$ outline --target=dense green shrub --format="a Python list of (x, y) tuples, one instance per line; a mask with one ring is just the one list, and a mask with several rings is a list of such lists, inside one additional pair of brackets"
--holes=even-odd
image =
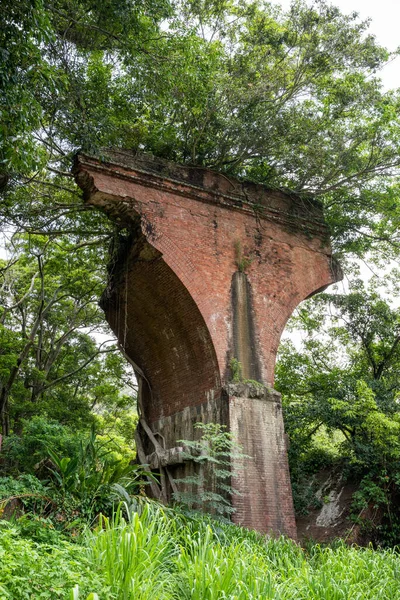
[(46, 485), (33, 475), (25, 474), (27, 475), (21, 475), (16, 478), (10, 477), (0, 477), (0, 517), (9, 502), (18, 500), (18, 502), (24, 511), (33, 511), (41, 513), (45, 510), (47, 505), (52, 502), (49, 496), (49, 491)]
[(36, 495), (38, 496), (46, 494), (47, 489), (46, 485), (36, 477), (33, 475), (27, 474), (23, 474), (15, 478), (10, 476), (6, 477), (0, 477), (0, 499), (8, 498), (13, 496)]
[(19, 435), (13, 434), (5, 438), (2, 450), (2, 461), (1, 469), (3, 473), (7, 474), (19, 472), (30, 473), (40, 472), (44, 476), (49, 473), (41, 467), (41, 463), (48, 457), (48, 448), (52, 448), (56, 452), (70, 456), (74, 456), (77, 452), (79, 441), (85, 437), (86, 433), (73, 431), (68, 427), (43, 416), (35, 416), (28, 420), (22, 420), (22, 429)]
[(96, 589), (101, 589), (104, 594), (103, 598), (112, 598), (108, 593), (107, 587), (100, 572), (94, 570), (84, 547), (63, 540), (56, 534), (45, 543), (35, 541), (22, 537), (20, 526), (0, 520), (0, 598), (6, 600), (25, 600), (29, 599), (42, 600), (53, 600), (66, 598), (71, 588), (77, 584), (81, 587), (83, 597)]
[[(15, 476), (0, 477), (0, 516), (4, 509), (9, 517), (14, 509), (17, 516), (31, 512), (30, 518), (24, 522), (24, 528), (34, 539), (42, 541), (48, 538), (47, 534), (53, 529), (74, 536), (101, 513), (110, 515), (118, 496), (114, 486), (119, 483), (132, 493), (139, 492), (140, 486), (147, 482), (145, 469), (137, 464), (129, 464), (126, 457), (119, 454), (117, 446), (109, 440), (99, 440), (94, 429), (84, 437), (80, 435), (74, 436), (63, 427), (53, 423), (48, 423), (43, 419), (37, 419), (32, 427), (27, 426), (27, 438), (19, 439), (15, 449), (14, 457), (28, 444), (35, 448), (38, 432), (45, 430), (44, 439), (36, 446), (43, 455), (42, 467), (36, 471), (45, 479), (41, 479), (31, 474), (23, 474)], [(55, 448), (62, 446), (65, 441), (64, 448), (70, 451), (69, 455), (58, 453)], [(50, 438), (49, 431), (54, 435), (52, 448), (48, 443)], [(20, 459), (15, 462), (21, 465)]]
[(48, 469), (52, 477), (49, 485), (55, 492), (61, 500), (66, 497), (78, 503), (77, 512), (83, 516), (90, 519), (101, 513), (110, 514), (116, 496), (113, 485), (118, 484), (135, 493), (139, 491), (141, 485), (147, 483), (146, 472), (142, 466), (137, 464), (127, 464), (126, 459), (116, 457), (109, 445), (98, 441), (94, 428), (89, 436), (85, 441), (80, 441), (74, 456), (61, 456), (48, 447), (48, 453), (54, 468)]

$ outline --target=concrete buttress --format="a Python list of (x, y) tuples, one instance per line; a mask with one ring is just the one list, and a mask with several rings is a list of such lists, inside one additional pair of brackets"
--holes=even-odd
[[(276, 353), (285, 324), (295, 308), (301, 301), (341, 278), (341, 271), (333, 258), (320, 204), (314, 200), (239, 181), (207, 169), (181, 166), (148, 156), (110, 149), (99, 159), (81, 153), (77, 155), (74, 170), (77, 182), (84, 191), (85, 201), (103, 210), (128, 233), (111, 254), (108, 286), (101, 301), (107, 318), (124, 352), (133, 365), (141, 384), (140, 404), (142, 419), (139, 429), (139, 444), (147, 460), (158, 447), (157, 455), (171, 479), (184, 476), (190, 467), (179, 460), (178, 439), (193, 439), (195, 422), (220, 422), (234, 433), (248, 458), (244, 467), (235, 473), (233, 483), (241, 494), (232, 496), (235, 523), (264, 532), (282, 533), (295, 538), (296, 533), (280, 397), (273, 388)], [(240, 364), (240, 373), (232, 373), (232, 363)], [(173, 481), (168, 481), (166, 496), (170, 495)]]

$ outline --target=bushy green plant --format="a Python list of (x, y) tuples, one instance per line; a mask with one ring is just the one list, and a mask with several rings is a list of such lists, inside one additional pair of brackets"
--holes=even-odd
[(394, 484), (392, 478), (388, 475), (387, 471), (382, 471), (381, 473), (364, 477), (360, 483), (359, 488), (353, 495), (353, 500), (351, 508), (351, 517), (354, 523), (360, 526), (362, 534), (376, 545), (392, 547), (398, 544), (400, 537), (400, 517), (398, 509), (398, 495), (395, 488), (398, 483)]
[[(105, 411), (98, 415), (95, 415), (96, 419), (96, 430), (98, 433), (98, 439), (101, 439), (105, 444), (108, 439), (112, 441), (111, 447), (117, 458), (130, 460), (136, 456), (136, 450), (134, 438), (138, 420), (138, 416), (137, 411), (129, 407), (119, 407), (117, 411)], [(129, 402), (132, 404), (132, 397)]]
[(104, 593), (104, 599), (111, 600), (112, 596), (109, 592), (101, 573), (94, 570), (92, 564), (88, 558), (86, 549), (79, 545), (68, 542), (55, 536), (44, 543), (23, 537), (18, 523), (9, 523), (5, 521), (0, 521), (0, 596), (2, 600), (25, 600), (29, 599), (54, 600), (65, 598), (69, 589), (78, 584), (85, 598), (92, 590), (101, 589)]
[(0, 516), (10, 502), (14, 500), (18, 500), (25, 511), (33, 511), (41, 513), (44, 509), (52, 501), (49, 497), (49, 490), (45, 484), (33, 475), (25, 474), (27, 475), (21, 475), (16, 478), (10, 477), (0, 477)]
[(235, 252), (235, 262), (239, 272), (244, 273), (251, 264), (253, 260), (253, 257), (245, 254), (242, 247), (240, 240), (236, 240), (234, 244)]
[(73, 431), (68, 427), (63, 425), (56, 421), (48, 419), (44, 416), (35, 416), (28, 420), (22, 420), (22, 429), (19, 435), (13, 434), (5, 438), (2, 450), (2, 456), (3, 460), (2, 471), (6, 474), (21, 472), (34, 474), (39, 470), (41, 462), (48, 457), (47, 448), (52, 448), (55, 452), (72, 456), (76, 453), (79, 442), (87, 433)]
[(108, 453), (109, 460), (126, 466), (136, 459), (136, 451), (134, 448), (134, 443), (127, 443), (123, 436), (113, 433), (112, 435), (106, 434), (108, 435), (96, 434), (96, 442)]
[(229, 364), (231, 373), (231, 378), (234, 383), (238, 383), (242, 381), (242, 364), (237, 358), (233, 357), (230, 360)]
[(146, 473), (143, 467), (137, 464), (126, 464), (126, 461), (113, 458), (109, 447), (99, 442), (93, 428), (90, 435), (86, 442), (80, 441), (77, 453), (73, 456), (61, 456), (48, 447), (48, 454), (54, 466), (50, 471), (52, 475), (50, 486), (63, 497), (70, 497), (78, 501), (80, 507), (77, 511), (88, 517), (94, 516), (100, 512), (110, 512), (115, 496), (113, 489), (114, 484), (121, 484), (129, 490), (138, 491), (140, 486), (148, 482), (145, 478)]
[(27, 474), (23, 474), (15, 478), (10, 476), (6, 477), (0, 477), (0, 499), (7, 498), (13, 496), (21, 496), (26, 494), (39, 495), (45, 494), (47, 489), (45, 484), (33, 475)]
[(38, 514), (30, 512), (31, 513), (26, 513), (19, 517), (15, 522), (18, 526), (18, 529), (21, 537), (52, 546), (60, 542), (62, 536), (60, 532), (54, 525), (52, 518), (42, 516)]
[[(50, 534), (52, 529), (71, 535), (75, 535), (100, 512), (109, 514), (117, 497), (114, 487), (115, 482), (122, 484), (131, 492), (137, 492), (142, 484), (147, 483), (146, 473), (141, 465), (129, 464), (128, 457), (118, 452), (119, 446), (109, 439), (99, 440), (93, 428), (89, 436), (74, 435), (66, 428), (55, 423), (48, 423), (46, 419), (36, 418), (31, 427), (27, 424), (27, 439), (15, 437), (16, 444), (14, 456), (16, 464), (28, 466), (28, 460), (19, 460), (19, 454), (28, 448), (38, 457), (43, 456), (38, 472), (44, 480), (40, 480), (32, 474), (25, 474), (0, 478), (0, 513), (6, 509), (10, 515), (12, 503), (16, 504), (18, 514), (32, 513), (23, 528), (27, 536), (43, 541)], [(39, 439), (42, 431), (44, 439)]]

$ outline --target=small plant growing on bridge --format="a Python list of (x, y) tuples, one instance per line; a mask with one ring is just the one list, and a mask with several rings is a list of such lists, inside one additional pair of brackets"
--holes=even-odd
[(237, 358), (233, 357), (230, 360), (229, 364), (231, 372), (231, 377), (233, 382), (236, 383), (240, 383), (242, 380), (242, 364)]
[[(200, 430), (202, 434), (199, 440), (178, 440), (186, 449), (184, 459), (195, 463), (194, 474), (174, 481), (186, 489), (174, 493), (174, 500), (192, 510), (201, 510), (226, 519), (235, 512), (231, 500), (233, 495), (241, 495), (232, 485), (231, 478), (237, 470), (241, 468), (244, 459), (249, 457), (242, 453), (242, 449), (235, 440), (233, 434), (227, 431), (224, 425), (213, 423), (206, 424), (199, 422), (194, 425), (195, 429)], [(231, 469), (234, 463), (234, 471)]]
[(238, 268), (239, 272), (244, 273), (251, 263), (253, 259), (251, 256), (247, 256), (243, 253), (243, 249), (240, 240), (236, 240), (234, 244), (235, 250), (235, 262)]
[(266, 386), (262, 382), (252, 379), (243, 378), (242, 364), (236, 357), (232, 357), (229, 363), (231, 374), (231, 381), (234, 383), (239, 383), (250, 384), (255, 386), (259, 388), (263, 388)]

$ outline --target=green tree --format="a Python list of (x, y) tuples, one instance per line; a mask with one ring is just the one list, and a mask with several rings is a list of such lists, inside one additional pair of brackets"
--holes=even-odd
[[(14, 182), (21, 182), (21, 176), (43, 182), (48, 192), (56, 172), (74, 192), (66, 175), (70, 167), (72, 153), (79, 147), (101, 154), (101, 147), (112, 145), (151, 152), (181, 162), (210, 167), (236, 176), (322, 198), (337, 247), (361, 254), (378, 243), (388, 252), (397, 249), (399, 212), (396, 174), (399, 161), (399, 94), (395, 91), (383, 92), (378, 71), (391, 56), (368, 32), (368, 22), (360, 22), (356, 14), (342, 15), (338, 9), (320, 0), (310, 6), (296, 0), (287, 12), (260, 0), (249, 3), (226, 0), (193, 0), (146, 2), (112, 0), (94, 5), (84, 0), (62, 0), (33, 4), (41, 20), (34, 31), (46, 31), (46, 39), (28, 35), (29, 46), (21, 39), (21, 52), (27, 52), (26, 69), (19, 67), (18, 57), (9, 56), (10, 68), (25, 74), (40, 65), (52, 75), (33, 87), (29, 81), (22, 86), (34, 97), (33, 120), (23, 119), (25, 135), (39, 149), (48, 173), (25, 173), (14, 155), (10, 159), (16, 170)], [(4, 19), (16, 37), (23, 30), (31, 31), (22, 10)], [(4, 138), (12, 150), (13, 134)], [(11, 208), (15, 201), (13, 194), (7, 198)], [(26, 219), (22, 211), (19, 225)], [(41, 204), (36, 195), (36, 209)]]
[[(11, 261), (0, 271), (2, 308), (0, 315), (1, 350), (0, 355), (0, 410), (3, 434), (9, 434), (11, 424), (14, 430), (18, 430), (21, 419), (37, 414), (44, 414), (61, 422), (83, 426), (92, 420), (91, 411), (115, 406), (132, 404), (132, 399), (121, 391), (128, 376), (123, 357), (118, 353), (114, 339), (107, 330), (102, 313), (98, 305), (98, 298), (104, 286), (104, 271), (97, 247), (82, 244), (71, 236), (58, 239), (36, 235), (14, 236)], [(103, 342), (95, 341), (94, 334), (103, 336)]]
[(43, 112), (37, 93), (45, 93), (55, 88), (54, 72), (50, 63), (44, 59), (42, 49), (50, 43), (52, 36), (52, 30), (49, 18), (41, 0), (15, 2), (4, 0), (0, 7), (1, 26), (0, 31), (0, 87), (2, 91), (0, 98), (1, 127), (0, 144), (0, 191), (5, 187), (10, 176), (14, 173), (27, 174), (43, 164), (43, 157), (40, 147), (34, 142), (33, 132), (39, 128)]
[[(294, 346), (292, 341), (282, 343), (277, 368), (277, 388), (282, 392), (286, 427), (291, 440), (290, 456), (295, 488), (301, 486), (301, 479), (323, 466), (334, 462), (359, 481), (365, 478), (374, 483), (375, 489), (383, 487), (386, 509), (399, 491), (400, 441), (400, 308), (391, 306), (390, 301), (382, 298), (382, 290), (387, 292), (391, 278), (388, 274), (386, 286), (380, 285), (373, 279), (367, 290), (361, 280), (353, 281), (348, 294), (322, 294), (301, 307), (295, 321), (302, 331), (304, 337), (300, 348)], [(398, 289), (396, 272), (392, 280)]]

